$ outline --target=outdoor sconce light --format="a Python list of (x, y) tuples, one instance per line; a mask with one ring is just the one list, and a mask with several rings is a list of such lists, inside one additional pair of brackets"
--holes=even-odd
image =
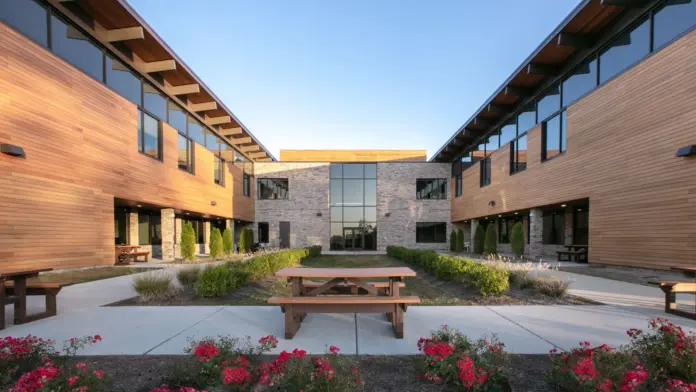
[(696, 156), (696, 145), (692, 145), (684, 147), (683, 147), (678, 150), (676, 154), (677, 157), (679, 157)]
[(495, 204), (496, 204), (494, 200), (490, 200), (492, 201), (489, 201), (488, 205), (491, 206), (495, 206)]
[(385, 217), (390, 217), (390, 212), (386, 212), (388, 213), (385, 213)]
[(322, 217), (323, 214), (320, 212), (319, 212), (315, 215), (318, 217)]
[(215, 206), (217, 205), (216, 201), (213, 200), (210, 202), (211, 206)]
[(11, 156), (16, 157), (26, 158), (26, 156), (24, 151), (21, 147), (12, 145), (10, 144), (0, 144), (0, 152)]

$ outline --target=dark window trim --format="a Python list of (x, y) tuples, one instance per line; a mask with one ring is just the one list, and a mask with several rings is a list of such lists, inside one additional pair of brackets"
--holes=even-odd
[[(567, 142), (567, 132), (563, 122), (560, 117), (565, 110), (563, 110), (555, 116), (559, 116), (559, 153), (551, 157), (547, 157), (546, 144), (547, 140), (546, 133), (547, 121), (555, 117), (551, 117), (542, 123), (541, 148), (541, 163), (549, 161), (559, 156), (565, 155), (567, 149), (567, 145), (565, 150), (561, 150), (562, 142), (561, 144), (562, 138), (565, 135)], [(567, 119), (566, 124), (567, 126)]]
[[(416, 181), (416, 199), (419, 200), (448, 200), (448, 191), (447, 193), (448, 187), (447, 189), (448, 183), (447, 178), (417, 178)], [(438, 187), (439, 189), (440, 185), (439, 181), (445, 181), (445, 192), (444, 197), (430, 198), (421, 198), (417, 191), (418, 187), (418, 182), (420, 181), (438, 181)], [(370, 177), (369, 180), (373, 180)]]
[(220, 181), (218, 182), (216, 181), (215, 176), (215, 169), (214, 167), (213, 179), (215, 184), (220, 186), (224, 188), (225, 186), (225, 169), (224, 171), (225, 160), (221, 158), (218, 156), (214, 156), (214, 162), (215, 164), (215, 160), (219, 160), (219, 168), (220, 174), (219, 172)]
[[(146, 153), (140, 148), (138, 148), (139, 153), (157, 161), (164, 164), (163, 155), (163, 131), (162, 120), (157, 119), (157, 117), (152, 115), (148, 112), (139, 108), (140, 112), (141, 120), (141, 128), (138, 132), (138, 138), (143, 137), (143, 142), (144, 140), (144, 132), (145, 125), (144, 118), (144, 114), (147, 114), (157, 120), (158, 126), (158, 155), (159, 156), (155, 157)], [(142, 147), (144, 148), (144, 143)]]
[(181, 168), (182, 167), (178, 167), (178, 161), (177, 163), (177, 167), (182, 171), (195, 176), (195, 142), (179, 131), (178, 134), (179, 135), (187, 139), (189, 143), (190, 154), (191, 162), (189, 162), (189, 166), (190, 170), (186, 170)]
[[(491, 158), (492, 157), (488, 156), (486, 158), (482, 159), (479, 161), (480, 165), (480, 188), (482, 188), (487, 186), (491, 184), (492, 180), (491, 165)], [(487, 180), (487, 182), (485, 182), (486, 176), (484, 176), (484, 166), (484, 162), (488, 162), (485, 165), (486, 165), (488, 173)]]
[[(416, 243), (427, 244), (447, 244), (447, 222), (416, 222)], [(438, 241), (434, 240), (432, 241), (418, 241), (418, 233), (419, 225), (432, 225), (431, 227), (435, 227), (434, 225), (444, 225), (445, 229), (444, 230), (443, 241)], [(433, 232), (433, 239), (435, 236), (435, 232)]]
[(463, 193), (463, 177), (461, 172), (455, 176), (455, 198), (461, 197)]
[[(270, 226), (269, 222), (257, 222), (257, 224), (258, 242), (266, 244), (270, 242)], [(266, 227), (266, 232), (264, 238), (262, 238), (261, 233), (262, 233), (261, 226), (263, 223)]]
[[(257, 186), (256, 189), (257, 196), (257, 200), (290, 200), (290, 185), (289, 178), (284, 177), (282, 178), (261, 177), (256, 179)], [(284, 180), (287, 184), (287, 190), (285, 196), (287, 197), (283, 198), (261, 198), (261, 187), (259, 186), (259, 182), (265, 180)]]
[[(250, 175), (244, 171), (243, 174), (243, 196), (251, 198), (251, 175)], [(247, 186), (248, 183), (248, 188)]]

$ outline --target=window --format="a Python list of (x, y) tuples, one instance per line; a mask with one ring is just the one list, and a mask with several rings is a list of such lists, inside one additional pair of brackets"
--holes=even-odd
[(500, 145), (499, 141), (500, 141), (499, 135), (500, 131), (498, 130), (499, 131), (495, 132), (486, 138), (485, 147), (485, 154), (486, 156), (490, 156), (492, 152), (497, 150), (498, 149)]
[(447, 191), (446, 193), (447, 179), (417, 179), (416, 183), (417, 193), (417, 199), (421, 200), (426, 199), (447, 199)]
[(376, 164), (348, 164), (332, 163), (329, 170), (330, 174), (330, 220), (331, 224), (330, 233), (330, 249), (334, 250), (349, 249), (376, 249), (377, 243), (377, 233), (376, 222), (377, 218), (376, 197)]
[(127, 209), (123, 208), (115, 208), (114, 230), (115, 236), (115, 245), (124, 245), (128, 244), (128, 221), (129, 213)]
[(203, 126), (196, 119), (191, 116), (188, 116), (188, 135), (190, 139), (196, 142), (202, 146), (205, 146), (205, 136), (203, 130)]
[(480, 187), (483, 187), (491, 183), (491, 162), (490, 158), (486, 158), (480, 161)]
[(171, 101), (167, 101), (168, 109), (168, 116), (167, 120), (168, 124), (179, 131), (182, 135), (187, 135), (187, 116), (183, 109), (173, 102)]
[(139, 142), (139, 150), (145, 154), (157, 159), (161, 159), (160, 152), (160, 128), (158, 120), (138, 109), (138, 120)]
[(288, 184), (288, 179), (264, 178), (257, 179), (257, 191), (259, 200), (280, 199), (286, 200), (289, 199)]
[(364, 164), (343, 164), (343, 178), (364, 178)]
[(573, 73), (564, 80), (562, 86), (562, 100), (563, 106), (567, 106), (593, 89), (597, 86), (597, 63), (596, 58), (583, 64), (573, 71)]
[(527, 135), (525, 134), (514, 141), (510, 148), (511, 154), (511, 166), (510, 170), (511, 174), (519, 172), (525, 170), (527, 166)]
[(243, 192), (244, 196), (249, 197), (250, 197), (251, 192), (250, 191), (250, 186), (251, 182), (250, 179), (250, 175), (245, 172), (243, 175)]
[(364, 179), (343, 179), (343, 205), (347, 206), (364, 205)]
[(542, 137), (542, 161), (550, 159), (566, 151), (566, 112), (564, 111), (545, 122), (543, 126)]
[(377, 165), (375, 164), (365, 164), (364, 167), (364, 177), (370, 179), (376, 179), (376, 178), (377, 172), (376, 174)]
[(564, 226), (565, 222), (565, 215), (561, 212), (559, 213), (553, 212), (551, 213), (545, 213), (543, 217), (543, 244), (556, 245), (564, 245), (565, 241), (565, 230)]
[(224, 186), (224, 162), (221, 158), (217, 157), (214, 157), (214, 182), (219, 185)]
[(203, 131), (205, 135), (205, 147), (215, 154), (215, 155), (219, 155), (219, 138), (211, 131), (207, 129), (204, 129)]
[(139, 245), (161, 245), (162, 241), (161, 232), (161, 215), (158, 213), (138, 211), (138, 223)]
[(455, 197), (458, 197), (462, 195), (462, 175), (460, 172), (455, 178)]
[(190, 140), (188, 140), (184, 135), (178, 135), (178, 165), (179, 169), (186, 171), (193, 174), (194, 172), (193, 161), (193, 146)]
[(167, 118), (167, 114), (168, 110), (167, 105), (167, 99), (160, 94), (160, 92), (148, 83), (144, 83), (144, 108), (152, 114), (157, 117), (161, 120), (165, 121)]
[(72, 25), (67, 24), (53, 14), (51, 20), (51, 48), (56, 54), (99, 81), (104, 81), (103, 68), (103, 53), (96, 45), (91, 42), (89, 38)]
[(442, 222), (443, 223), (416, 222), (416, 243), (447, 243), (446, 232), (446, 223)]
[(502, 127), (500, 131), (500, 146), (503, 146), (517, 137), (517, 125), (515, 120), (513, 120)]
[(544, 94), (538, 101), (537, 105), (538, 121), (543, 121), (549, 116), (561, 109), (560, 90), (559, 86), (555, 85), (548, 90)]
[(603, 83), (610, 79), (641, 59), (650, 52), (650, 31), (649, 20), (645, 21), (632, 30), (622, 34), (613, 40), (609, 45), (600, 55), (600, 83)]
[(523, 109), (520, 113), (517, 118), (517, 124), (518, 134), (521, 134), (535, 127), (537, 123), (536, 118), (536, 108), (534, 104), (532, 104)]
[(133, 103), (139, 106), (141, 105), (141, 82), (138, 76), (134, 73), (120, 61), (108, 55), (105, 57), (106, 65), (106, 84), (113, 89), (119, 94)]
[(269, 243), (269, 223), (267, 222), (258, 222), (258, 242), (261, 243)]
[(669, 0), (654, 12), (653, 27), (653, 50), (658, 49), (670, 42), (674, 39), (692, 28), (696, 25), (696, 1), (673, 0)]
[(0, 0), (0, 20), (21, 32), (42, 46), (47, 47), (48, 41), (47, 12), (46, 8), (33, 0)]

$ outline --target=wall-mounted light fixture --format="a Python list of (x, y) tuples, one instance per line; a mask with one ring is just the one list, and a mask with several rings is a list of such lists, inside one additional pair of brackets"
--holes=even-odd
[(324, 215), (320, 212), (319, 212), (315, 215), (318, 217), (322, 217)]
[(696, 156), (696, 145), (692, 145), (684, 147), (678, 149), (676, 155), (678, 157)]
[(391, 213), (390, 215), (390, 212), (386, 212), (388, 213), (385, 213), (385, 217), (390, 217)]
[(491, 206), (495, 206), (495, 204), (496, 204), (494, 200), (490, 200), (492, 201), (489, 201), (488, 205)]
[(15, 157), (26, 158), (25, 152), (24, 151), (21, 147), (9, 144), (0, 144), (0, 151), (1, 153)]
[(215, 206), (217, 205), (216, 201), (213, 200), (210, 202), (211, 206)]

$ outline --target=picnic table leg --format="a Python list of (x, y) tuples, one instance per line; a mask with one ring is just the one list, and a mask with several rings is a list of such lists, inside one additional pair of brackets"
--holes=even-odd
[(663, 287), (663, 291), (665, 294), (665, 312), (670, 313), (677, 308), (676, 299), (676, 294), (672, 289), (671, 287)]
[(1, 330), (5, 329), (6, 325), (5, 324), (5, 290), (4, 283), (1, 279), (0, 282), (0, 330)]
[(27, 298), (26, 293), (26, 277), (18, 277), (13, 279), (14, 283), (14, 294), (16, 298), (14, 305), (14, 324), (16, 325), (24, 323), (26, 320), (26, 314), (27, 310), (26, 307)]
[[(291, 284), (292, 296), (294, 297), (298, 297), (303, 295), (302, 290), (303, 290), (302, 279), (301, 277), (294, 277), (292, 278), (291, 279)], [(298, 324), (302, 322), (306, 316), (306, 314), (304, 313), (297, 313), (296, 315)]]
[(292, 339), (295, 335), (299, 327), (299, 323), (294, 312), (293, 305), (287, 304), (285, 307), (285, 339)]

